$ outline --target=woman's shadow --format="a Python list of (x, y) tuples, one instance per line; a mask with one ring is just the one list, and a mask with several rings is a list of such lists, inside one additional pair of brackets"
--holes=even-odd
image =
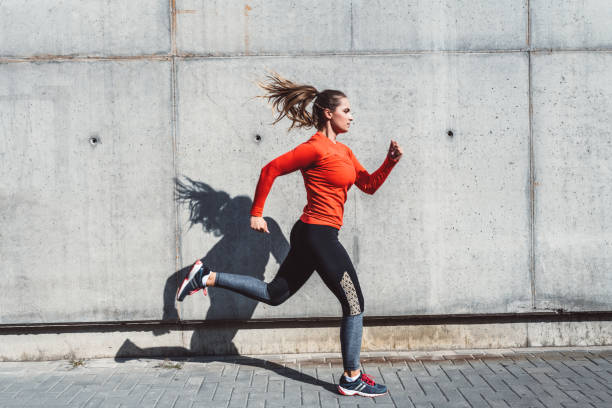
[[(245, 196), (230, 197), (226, 192), (215, 190), (205, 183), (185, 178), (184, 182), (176, 179), (176, 196), (178, 201), (188, 207), (190, 228), (201, 226), (204, 232), (213, 234), (221, 238), (201, 259), (204, 264), (214, 271), (236, 274), (247, 274), (263, 281), (265, 269), (272, 255), (278, 265), (284, 260), (289, 250), (289, 245), (278, 224), (272, 218), (266, 217), (270, 234), (263, 234), (250, 229), (250, 213), (252, 200)], [(206, 315), (206, 321), (235, 319), (245, 321), (251, 318), (259, 302), (227, 290), (209, 288), (210, 306)], [(238, 329), (226, 328), (221, 338), (213, 343), (206, 337), (205, 330), (196, 330), (191, 341), (191, 351), (197, 354), (239, 354), (232, 341)], [(179, 318), (175, 304), (175, 299), (177, 288), (187, 274), (191, 266), (189, 265), (169, 277), (166, 282), (164, 293), (164, 320), (174, 320)]]
[[(270, 234), (263, 234), (250, 229), (250, 212), (252, 200), (245, 196), (230, 197), (226, 192), (215, 190), (208, 184), (185, 177), (184, 180), (175, 179), (176, 198), (179, 203), (188, 206), (190, 228), (201, 226), (204, 232), (213, 234), (221, 238), (200, 260), (214, 271), (238, 274), (247, 274), (263, 281), (266, 266), (271, 254), (279, 265), (289, 252), (289, 244), (275, 220), (265, 217)], [(140, 348), (127, 338), (115, 356), (116, 361), (124, 361), (129, 357), (194, 356), (207, 354), (218, 355), (235, 355), (240, 354), (233, 341), (238, 329), (232, 325), (224, 325), (213, 328), (207, 327), (195, 327), (189, 349), (182, 347), (160, 347)], [(258, 302), (227, 290), (219, 289), (209, 289), (210, 305), (205, 320), (236, 320), (245, 321), (252, 317)], [(175, 302), (177, 288), (191, 269), (191, 264), (168, 276), (163, 291), (163, 321), (181, 322)], [(287, 377), (318, 385), (333, 391), (335, 386), (291, 369), (259, 359), (241, 356), (240, 363), (257, 367), (265, 367)], [(169, 330), (157, 329), (152, 332), (156, 336), (169, 332)]]

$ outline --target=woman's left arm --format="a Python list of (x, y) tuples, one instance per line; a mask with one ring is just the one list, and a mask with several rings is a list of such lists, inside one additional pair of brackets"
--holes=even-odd
[(351, 151), (351, 158), (353, 162), (356, 173), (356, 178), (355, 185), (361, 190), (368, 194), (374, 194), (376, 191), (384, 182), (394, 166), (400, 159), (403, 153), (401, 148), (396, 141), (392, 140), (385, 160), (378, 170), (371, 174), (362, 166)]

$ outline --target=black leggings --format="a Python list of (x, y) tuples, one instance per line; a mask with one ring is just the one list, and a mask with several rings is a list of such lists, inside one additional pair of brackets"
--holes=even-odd
[(340, 331), (341, 348), (345, 370), (359, 370), (359, 356), (361, 347), (364, 301), (355, 270), (346, 251), (338, 239), (338, 230), (330, 226), (307, 224), (298, 220), (291, 231), (289, 252), (272, 281), (268, 283), (247, 275), (239, 275), (223, 273), (216, 273), (215, 287), (228, 289), (246, 296), (275, 306), (281, 304), (297, 292), (316, 270), (326, 285), (340, 301), (343, 314)]
[(290, 250), (273, 280), (267, 284), (255, 278), (244, 275), (217, 274), (215, 286), (231, 290), (274, 306), (281, 304), (297, 292), (316, 270), (325, 284), (334, 294), (340, 302), (342, 308), (343, 316), (354, 316), (362, 313), (364, 309), (364, 300), (355, 270), (346, 251), (338, 239), (338, 230), (331, 226), (308, 224), (298, 220), (292, 229), (290, 237)]

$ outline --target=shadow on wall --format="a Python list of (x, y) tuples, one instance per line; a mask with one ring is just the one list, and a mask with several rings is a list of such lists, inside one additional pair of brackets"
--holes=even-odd
[[(187, 205), (189, 209), (190, 228), (200, 225), (205, 233), (212, 233), (222, 238), (200, 259), (213, 270), (236, 274), (247, 274), (263, 280), (265, 269), (271, 254), (279, 265), (288, 254), (289, 244), (278, 225), (272, 218), (265, 217), (270, 234), (261, 234), (250, 229), (250, 211), (252, 203), (251, 199), (245, 196), (230, 197), (226, 192), (215, 190), (208, 184), (185, 177), (184, 181), (175, 180), (176, 197), (179, 203)], [(216, 355), (234, 355), (239, 354), (233, 342), (237, 329), (229, 327), (212, 329), (196, 329), (191, 339), (190, 348), (178, 347), (160, 347), (140, 348), (127, 338), (114, 357), (116, 361), (121, 362), (133, 357), (145, 357), (192, 356), (209, 354)], [(258, 302), (235, 293), (221, 289), (209, 288), (210, 305), (205, 320), (234, 319), (246, 320), (251, 318)], [(163, 295), (163, 320), (179, 321), (175, 298), (178, 285), (189, 272), (191, 264), (169, 276), (165, 284)], [(334, 386), (280, 365), (255, 358), (241, 357), (240, 364), (271, 369), (281, 375), (334, 390)], [(168, 332), (163, 330), (152, 332), (157, 336)]]
[[(201, 259), (211, 270), (235, 274), (247, 274), (263, 281), (266, 266), (271, 254), (279, 265), (288, 253), (289, 245), (278, 225), (272, 218), (266, 217), (270, 234), (263, 234), (250, 229), (250, 212), (252, 200), (245, 196), (230, 197), (226, 192), (215, 190), (208, 184), (185, 177), (183, 181), (175, 179), (176, 198), (178, 202), (188, 207), (190, 228), (200, 226), (205, 233), (211, 233), (221, 238)], [(251, 318), (259, 302), (229, 291), (221, 289), (209, 288), (210, 305), (205, 320), (232, 319), (247, 320)], [(239, 354), (233, 342), (237, 329), (224, 328), (209, 334), (216, 338), (211, 338), (201, 329), (194, 332), (190, 348), (183, 353), (171, 353), (171, 355), (202, 355), (206, 354), (221, 355)], [(187, 275), (193, 263), (168, 276), (164, 287), (163, 298), (163, 321), (180, 321), (175, 299), (178, 286)], [(155, 330), (153, 335), (161, 335), (169, 331)], [(199, 292), (191, 296), (201, 296)]]

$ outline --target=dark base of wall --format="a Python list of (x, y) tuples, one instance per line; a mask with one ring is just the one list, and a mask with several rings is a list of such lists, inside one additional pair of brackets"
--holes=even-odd
[[(32, 334), (100, 332), (191, 330), (199, 328), (233, 328), (238, 330), (251, 329), (315, 328), (338, 327), (341, 318), (282, 318), (278, 319), (222, 320), (190, 320), (172, 321), (150, 320), (128, 321), (88, 322), (44, 323), (22, 324), (0, 324), (0, 335), (11, 334)], [(555, 322), (604, 321), (612, 321), (612, 311), (591, 311), (569, 312), (560, 309), (554, 312), (491, 314), (475, 315), (471, 314), (433, 315), (388, 316), (364, 316), (364, 326), (396, 326), (419, 325), (455, 325), (521, 323)]]

